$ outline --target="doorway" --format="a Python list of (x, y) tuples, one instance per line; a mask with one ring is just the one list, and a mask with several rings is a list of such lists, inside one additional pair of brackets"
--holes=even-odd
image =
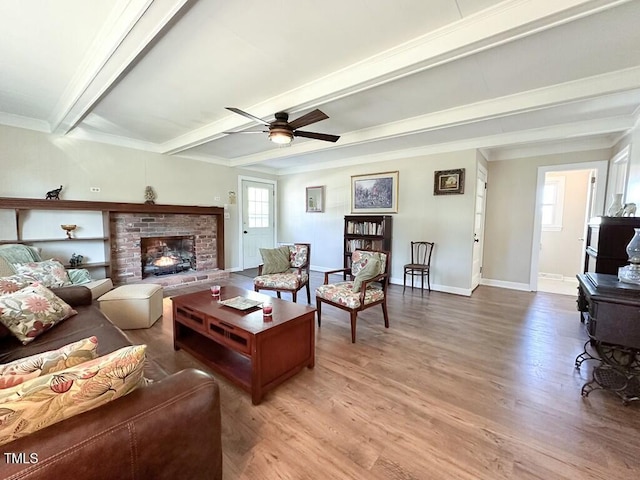
[(538, 167), (538, 184), (536, 200), (536, 208), (530, 284), (531, 290), (568, 295), (577, 295), (577, 274), (582, 272), (584, 259), (586, 224), (591, 217), (602, 214), (604, 207), (607, 161), (562, 165), (550, 167)]
[(242, 257), (242, 270), (257, 267), (262, 261), (259, 248), (273, 248), (275, 244), (276, 221), (275, 216), (275, 182), (267, 180), (244, 177), (240, 178), (241, 204), (239, 210), (241, 215), (240, 224), (240, 237)]

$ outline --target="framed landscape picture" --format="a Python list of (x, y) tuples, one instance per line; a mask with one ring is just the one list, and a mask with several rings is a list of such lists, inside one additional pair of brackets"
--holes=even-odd
[(434, 182), (434, 195), (457, 194), (464, 194), (464, 177), (465, 169), (453, 169), (455, 170), (435, 171)]
[(357, 175), (351, 177), (351, 209), (352, 213), (397, 213), (398, 207), (398, 183), (399, 171), (387, 172), (373, 174)]

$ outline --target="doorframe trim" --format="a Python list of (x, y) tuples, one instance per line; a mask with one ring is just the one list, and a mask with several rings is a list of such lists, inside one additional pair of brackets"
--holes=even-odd
[(238, 175), (238, 193), (237, 197), (238, 201), (238, 235), (239, 259), (238, 264), (240, 267), (240, 271), (244, 270), (244, 257), (243, 222), (244, 191), (242, 185), (243, 181), (247, 181), (261, 183), (269, 184), (273, 185), (274, 191), (273, 205), (274, 219), (274, 226), (273, 237), (274, 245), (277, 245), (277, 229), (278, 225), (277, 218), (278, 197), (277, 180), (268, 179), (243, 175)]
[(542, 218), (542, 197), (544, 186), (546, 173), (557, 171), (588, 170), (596, 170), (596, 198), (594, 199), (595, 211), (597, 213), (603, 214), (604, 210), (608, 178), (608, 159), (599, 161), (585, 162), (543, 166), (538, 166), (535, 202), (533, 235), (531, 249), (531, 258), (529, 287), (530, 291), (537, 291), (538, 285), (539, 261), (540, 247), (542, 228), (541, 222)]
[[(483, 214), (482, 237), (480, 240), (480, 273), (478, 285), (473, 286), (473, 278), (474, 274), (473, 269), (473, 250), (472, 253), (471, 290), (473, 291), (481, 284), (483, 279), (482, 270), (484, 254), (484, 245), (486, 221), (486, 213), (487, 195), (488, 187), (485, 187), (485, 193), (483, 198), (484, 202), (483, 209)], [(476, 186), (477, 184), (477, 180), (481, 171), (484, 173), (485, 181), (485, 185), (488, 185), (488, 168), (479, 162), (476, 172)], [(476, 205), (474, 201), (474, 234), (475, 232), (475, 213)], [(476, 199), (477, 201), (477, 194)]]

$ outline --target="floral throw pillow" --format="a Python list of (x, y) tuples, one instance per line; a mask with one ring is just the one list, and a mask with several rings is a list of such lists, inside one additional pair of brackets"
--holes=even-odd
[(92, 336), (65, 346), (58, 349), (37, 354), (16, 360), (7, 364), (0, 365), (0, 389), (12, 387), (28, 380), (54, 372), (66, 369), (97, 357), (97, 351), (98, 341), (96, 337)]
[(71, 285), (69, 277), (63, 265), (57, 260), (52, 259), (40, 262), (33, 262), (18, 264), (13, 264), (17, 274), (32, 278), (45, 286), (50, 288), (55, 287), (61, 287)]
[(6, 326), (11, 332), (15, 336), (25, 345), (33, 340), (42, 333), (62, 321), (77, 313), (74, 309), (44, 286), (35, 284), (28, 286), (16, 292), (0, 296), (0, 322)]
[(4, 444), (81, 413), (91, 410), (127, 394), (136, 388), (145, 384), (143, 374), (145, 359), (146, 345), (137, 345), (123, 348), (105, 356), (79, 364), (78, 366), (35, 378), (11, 388), (0, 390), (0, 445)]
[(33, 283), (34, 283), (33, 279), (25, 276), (19, 275), (13, 275), (9, 276), (0, 278), (0, 295), (11, 293), (15, 292)]

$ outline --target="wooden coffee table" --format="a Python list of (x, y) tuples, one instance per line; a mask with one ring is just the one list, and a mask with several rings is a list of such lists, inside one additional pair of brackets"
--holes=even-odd
[(269, 301), (273, 307), (272, 319), (264, 317), (261, 307), (255, 307), (245, 311), (222, 305), (211, 295), (210, 290), (173, 297), (174, 348), (187, 351), (240, 387), (251, 393), (253, 404), (259, 404), (266, 393), (306, 367), (313, 368), (315, 359), (315, 329), (314, 320), (315, 308), (301, 305), (231, 286), (222, 286), (220, 299), (224, 300), (239, 296), (260, 301)]

